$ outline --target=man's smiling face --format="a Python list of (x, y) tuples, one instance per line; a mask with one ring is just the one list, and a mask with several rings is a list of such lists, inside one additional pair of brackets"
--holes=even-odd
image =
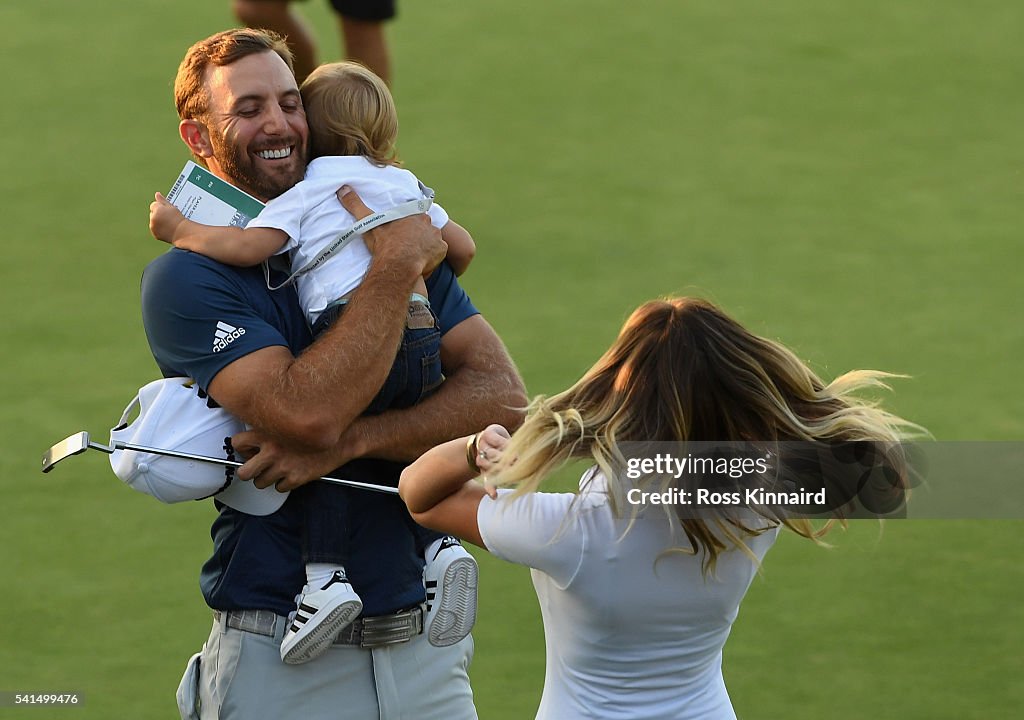
[(226, 178), (242, 189), (265, 201), (278, 196), (303, 178), (306, 165), (308, 130), (299, 92), (293, 75), (284, 62), (275, 52), (269, 51), (246, 56), (229, 65), (209, 67), (205, 83), (209, 101), (206, 122), (212, 153), (206, 160), (211, 171)]

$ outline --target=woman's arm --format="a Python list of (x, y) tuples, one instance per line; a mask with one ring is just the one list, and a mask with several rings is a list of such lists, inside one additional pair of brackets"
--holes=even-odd
[(150, 228), (153, 235), (158, 239), (172, 244), (176, 247), (198, 253), (223, 263), (240, 267), (247, 267), (257, 265), (277, 253), (288, 240), (287, 234), (281, 230), (270, 228), (254, 228), (246, 229), (234, 227), (208, 226), (185, 219), (178, 209), (164, 198), (161, 193), (157, 193), (150, 209)]
[(471, 235), (462, 227), (453, 221), (449, 221), (441, 230), (442, 238), (448, 246), (446, 258), (456, 275), (461, 276), (466, 270), (475, 255), (476, 247)]
[(492, 425), (479, 434), (453, 440), (431, 449), (403, 471), (399, 485), (399, 492), (414, 520), (423, 526), (459, 537), (484, 548), (477, 521), (477, 512), (481, 498), (492, 491), (472, 481), (474, 477), (495, 467), (508, 440), (508, 432), (501, 425)]

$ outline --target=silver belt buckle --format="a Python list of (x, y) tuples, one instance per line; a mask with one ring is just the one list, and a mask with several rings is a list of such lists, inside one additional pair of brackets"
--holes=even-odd
[(387, 616), (363, 618), (362, 623), (360, 644), (361, 648), (370, 648), (407, 642), (422, 629), (422, 624), (418, 629), (416, 624), (417, 615), (422, 617), (420, 608), (415, 608), (411, 610), (402, 611)]

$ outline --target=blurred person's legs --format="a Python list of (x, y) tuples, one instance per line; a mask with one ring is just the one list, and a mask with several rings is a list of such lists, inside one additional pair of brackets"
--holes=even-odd
[[(340, 37), (346, 58), (362, 63), (389, 84), (391, 79), (390, 57), (387, 44), (384, 23), (395, 16), (395, 0), (330, 0), (337, 17)], [(232, 0), (233, 10), (238, 20), (248, 27), (269, 29), (285, 37), (293, 53), (296, 78), (299, 83), (319, 64), (315, 37), (301, 16), (292, 6), (294, 0)]]
[(316, 43), (312, 33), (299, 14), (293, 10), (291, 0), (232, 0), (234, 13), (239, 21), (248, 27), (271, 30), (285, 37), (294, 57), (294, 65), (297, 82), (301, 84), (304, 79), (318, 65)]
[(394, 0), (331, 0), (331, 4), (338, 16), (339, 27), (347, 58), (363, 64), (390, 85), (391, 81), (390, 57), (385, 32), (385, 22), (395, 17), (396, 9)]
[(339, 16), (338, 20), (342, 35), (347, 59), (361, 63), (390, 85), (390, 59), (385, 35), (384, 24), (380, 22), (360, 20)]

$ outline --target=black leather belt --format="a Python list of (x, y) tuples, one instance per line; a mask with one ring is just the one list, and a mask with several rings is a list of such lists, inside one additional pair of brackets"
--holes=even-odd
[[(388, 615), (359, 618), (341, 631), (333, 644), (370, 648), (407, 642), (413, 637), (423, 632), (423, 611), (420, 605)], [(214, 610), (214, 617), (217, 622), (225, 620), (227, 627), (242, 631), (271, 637), (275, 636), (278, 622), (286, 622), (287, 619), (268, 610), (235, 610), (224, 612)]]

